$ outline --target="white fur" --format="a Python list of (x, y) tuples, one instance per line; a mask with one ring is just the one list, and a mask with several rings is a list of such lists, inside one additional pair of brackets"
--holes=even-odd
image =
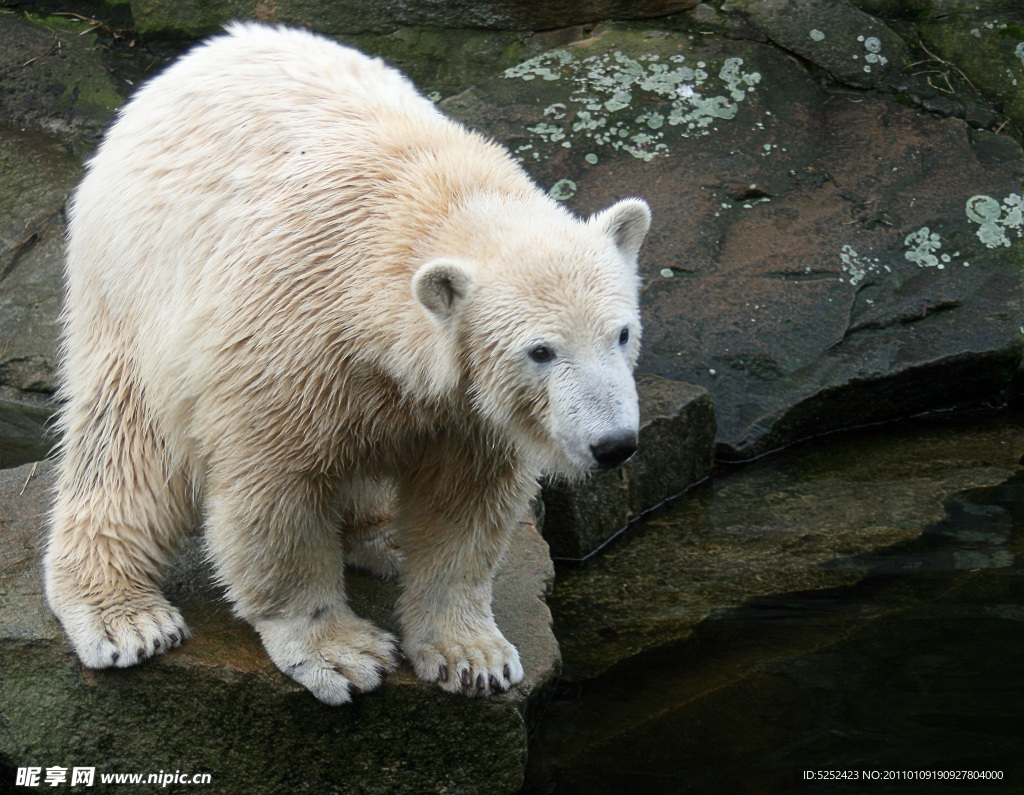
[[(640, 342), (635, 255), (650, 222), (646, 204), (631, 198), (581, 222), (538, 189), (502, 148), (447, 120), (400, 75), (373, 59), (303, 31), (237, 24), (187, 55), (140, 90), (112, 126), (73, 198), (69, 223), (59, 478), (45, 565), (47, 597), (86, 666), (128, 665), (183, 642), (189, 630), (159, 592), (160, 573), (189, 525), (201, 520), (211, 558), (236, 612), (256, 627), (273, 661), (322, 700), (334, 704), (377, 685), (400, 658), (396, 639), (350, 612), (341, 576), (345, 561), (403, 581), (398, 610), (405, 652), (419, 676), (452, 691), (480, 694), (506, 689), (524, 676), (517, 652), (495, 626), (490, 603), (494, 568), (544, 469), (572, 475), (596, 467), (595, 444), (637, 433), (637, 402), (631, 374)], [(538, 344), (551, 348), (550, 362), (530, 359)]]

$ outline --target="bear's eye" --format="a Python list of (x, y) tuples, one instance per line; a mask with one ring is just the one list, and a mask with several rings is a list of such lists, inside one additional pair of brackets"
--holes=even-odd
[(624, 345), (628, 343), (629, 339), (629, 332), (628, 328), (623, 328), (620, 333), (619, 338), (619, 344)]
[(551, 361), (555, 356), (553, 351), (548, 346), (542, 345), (538, 345), (530, 350), (528, 353), (529, 357), (535, 362), (540, 363), (545, 363)]

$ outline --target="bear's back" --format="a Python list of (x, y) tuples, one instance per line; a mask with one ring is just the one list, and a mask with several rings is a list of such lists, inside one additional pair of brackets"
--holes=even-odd
[(193, 50), (141, 89), (108, 132), (73, 199), (69, 222), (68, 292), (93, 297), (119, 309), (118, 323), (149, 339), (170, 329), (194, 328), (211, 337), (218, 316), (280, 316), (294, 322), (294, 312), (279, 313), (283, 306), (352, 293), (352, 305), (364, 304), (367, 296), (404, 305), (412, 301), (408, 286), (419, 253), (450, 208), (475, 191), (508, 190), (521, 195), (536, 190), (505, 151), (448, 120), (401, 75), (378, 60), (303, 31), (234, 24), (228, 32)]
[[(131, 280), (141, 259), (151, 271), (173, 268), (162, 276), (186, 277), (179, 265), (217, 262), (222, 252), (240, 252), (283, 229), (291, 217), (317, 207), (321, 224), (330, 225), (330, 204), (347, 213), (350, 228), (362, 219), (351, 203), (373, 210), (374, 188), (386, 186), (408, 146), (431, 147), (436, 138), (445, 139), (461, 133), (399, 73), (375, 59), (303, 31), (235, 23), (229, 31), (192, 51), (140, 89), (108, 132), (73, 200), (70, 228), (70, 267), (76, 271), (78, 258), (100, 262), (109, 270), (124, 266), (115, 281)], [(161, 262), (173, 250), (173, 262)]]
[[(185, 404), (215, 393), (212, 384), (262, 384), (263, 377), (282, 382), (358, 359), (387, 369), (404, 386), (436, 394), (452, 379), (438, 363), (441, 332), (412, 297), (411, 276), (426, 259), (449, 254), (461, 209), (482, 194), (498, 194), (509, 200), (501, 205), (514, 216), (519, 203), (549, 202), (502, 148), (448, 120), (401, 75), (375, 59), (305, 32), (234, 24), (227, 34), (197, 48), (141, 89), (108, 132), (71, 204), (67, 265), (69, 339), (82, 340), (99, 328), (126, 356), (158, 405)], [(482, 230), (458, 230), (497, 245), (489, 216)]]

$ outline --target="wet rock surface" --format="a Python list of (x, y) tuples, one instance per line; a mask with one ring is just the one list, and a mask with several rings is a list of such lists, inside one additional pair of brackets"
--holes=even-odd
[[(133, 668), (104, 671), (82, 669), (45, 602), (39, 573), (43, 521), (53, 484), (51, 463), (0, 471), (0, 715), (0, 773), (24, 766), (93, 766), (100, 772), (178, 771), (211, 774), (211, 791), (228, 793), (356, 791), (379, 792), (509, 792), (519, 788), (526, 760), (528, 703), (557, 675), (560, 660), (544, 598), (554, 574), (546, 546), (530, 523), (523, 523), (496, 577), (494, 610), (499, 625), (521, 652), (525, 681), (507, 694), (483, 700), (451, 696), (418, 681), (405, 664), (377, 691), (360, 696), (345, 708), (327, 707), (275, 669), (250, 626), (233, 617), (219, 589), (212, 584), (198, 542), (187, 545), (166, 585), (167, 596), (180, 607), (194, 637), (180, 648)], [(396, 587), (354, 571), (345, 577), (354, 609), (389, 629)], [(5, 775), (1, 787), (14, 780)]]

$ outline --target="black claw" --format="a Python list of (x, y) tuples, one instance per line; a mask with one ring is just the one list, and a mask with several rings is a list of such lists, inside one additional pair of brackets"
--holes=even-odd
[(142, 661), (140, 660), (144, 659), (145, 653), (145, 649), (144, 647), (140, 647), (137, 651), (137, 660)]
[(155, 639), (157, 640), (154, 640), (154, 651), (158, 650), (159, 649), (161, 644), (159, 639)]
[(394, 646), (391, 652), (391, 656), (395, 664), (400, 664), (406, 660), (403, 650), (398, 646)]
[(119, 652), (113, 652), (112, 654), (112, 658), (111, 660), (112, 664), (116, 664), (120, 656)]
[(362, 693), (362, 691), (360, 687), (354, 684), (349, 684), (349, 695), (358, 695)]
[(493, 691), (497, 691), (501, 689), (501, 683), (495, 675), (492, 674), (488, 677), (490, 689)]
[(178, 640), (178, 635), (173, 633), (171, 634), (170, 634), (168, 639), (171, 645), (173, 646), (177, 644)]
[(510, 681), (511, 679), (510, 673), (511, 674), (509, 665), (505, 664), (503, 667), (503, 674), (506, 681)]
[(463, 669), (460, 673), (461, 683), (464, 688), (469, 688), (472, 683), (472, 679), (470, 671), (467, 669)]
[(383, 666), (376, 666), (376, 671), (378, 675), (382, 681), (386, 679), (389, 673), (388, 669)]
[(479, 673), (477, 677), (476, 682), (476, 690), (483, 690), (485, 687), (485, 678), (483, 673)]
[(447, 664), (441, 663), (438, 668), (438, 677), (441, 682), (447, 682), (449, 673)]

